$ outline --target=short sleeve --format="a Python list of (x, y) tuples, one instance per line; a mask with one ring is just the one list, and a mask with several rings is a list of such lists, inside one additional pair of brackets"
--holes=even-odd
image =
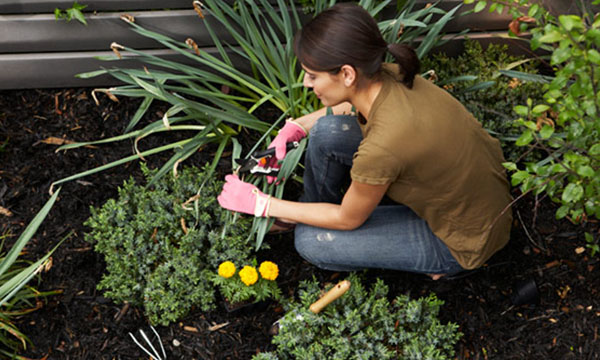
[(353, 165), (351, 171), (351, 177), (353, 181), (371, 185), (382, 185), (394, 182), (400, 177), (401, 171), (401, 162), (399, 158), (388, 150), (374, 143), (367, 137), (361, 143), (353, 158)]

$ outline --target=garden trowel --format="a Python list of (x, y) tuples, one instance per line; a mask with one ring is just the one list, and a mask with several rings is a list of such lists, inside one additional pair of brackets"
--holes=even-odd
[[(309, 310), (315, 314), (318, 314), (322, 310), (329, 304), (344, 294), (350, 287), (350, 282), (347, 280), (343, 280), (336, 285), (332, 288), (314, 303), (310, 305)], [(276, 335), (279, 333), (279, 329), (282, 328), (281, 319), (278, 319), (271, 327), (269, 333), (272, 335)], [(304, 320), (302, 314), (296, 314), (295, 320), (300, 321)]]

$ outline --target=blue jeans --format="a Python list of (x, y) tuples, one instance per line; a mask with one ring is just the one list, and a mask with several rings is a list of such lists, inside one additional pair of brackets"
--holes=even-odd
[[(445, 244), (433, 234), (426, 222), (420, 218), (407, 206), (389, 201), (390, 205), (379, 205), (363, 225), (354, 230), (346, 231), (331, 230), (298, 223), (295, 229), (295, 246), (300, 255), (312, 264), (324, 269), (338, 271), (350, 271), (368, 268), (380, 268), (430, 274), (454, 274), (464, 270), (453, 257)], [(352, 165), (352, 159), (363, 137), (355, 116), (345, 116), (331, 115), (320, 118), (312, 128), (305, 157), (304, 192), (300, 200), (306, 202), (326, 202), (340, 204), (343, 197), (343, 190), (350, 182), (349, 172)]]

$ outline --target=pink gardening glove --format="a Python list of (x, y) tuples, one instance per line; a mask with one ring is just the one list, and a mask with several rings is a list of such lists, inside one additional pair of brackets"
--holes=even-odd
[(254, 215), (258, 217), (267, 216), (270, 203), (270, 196), (267, 195), (258, 190), (258, 188), (252, 184), (241, 181), (236, 175), (227, 175), (225, 178), (226, 182), (221, 193), (217, 198), (218, 201), (221, 207), (234, 211)]
[[(307, 136), (305, 129), (302, 126), (295, 122), (288, 120), (275, 138), (271, 143), (268, 148), (275, 148), (275, 157), (270, 159), (272, 160), (267, 164), (273, 168), (280, 168), (278, 161), (284, 159), (287, 151), (286, 148), (288, 142), (293, 142), (298, 141)], [(267, 176), (268, 183), (270, 184), (276, 180), (277, 177)]]

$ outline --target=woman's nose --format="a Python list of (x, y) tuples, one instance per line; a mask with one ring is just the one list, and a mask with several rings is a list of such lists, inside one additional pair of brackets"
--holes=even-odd
[(311, 83), (310, 79), (307, 74), (305, 74), (303, 80), (303, 86), (307, 88), (312, 88), (313, 86), (312, 81)]

